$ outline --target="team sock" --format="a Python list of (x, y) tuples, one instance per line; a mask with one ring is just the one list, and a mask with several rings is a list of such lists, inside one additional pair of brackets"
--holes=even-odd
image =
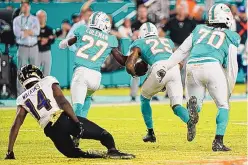
[(153, 128), (152, 112), (152, 110), (150, 104), (150, 99), (148, 99), (144, 98), (141, 94), (140, 101), (141, 99), (141, 110), (143, 117), (144, 120), (147, 128), (149, 129)]
[(228, 122), (229, 116), (229, 110), (224, 108), (219, 108), (218, 111), (216, 119), (217, 128), (216, 131), (216, 135), (224, 135), (225, 133)]
[(83, 117), (82, 111), (83, 107), (83, 104), (78, 103), (74, 103), (76, 104), (73, 104), (73, 109), (77, 117), (78, 116)]
[(82, 117), (86, 118), (88, 114), (89, 109), (91, 105), (91, 96), (87, 96), (85, 99), (85, 100), (82, 110)]
[(185, 123), (187, 123), (189, 120), (190, 119), (189, 116), (188, 110), (184, 108), (184, 107), (180, 105), (177, 105), (173, 107), (174, 114), (181, 118), (181, 120)]

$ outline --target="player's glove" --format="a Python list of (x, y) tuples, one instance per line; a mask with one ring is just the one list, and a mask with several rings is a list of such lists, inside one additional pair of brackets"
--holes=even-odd
[(5, 159), (15, 159), (14, 152), (12, 151), (8, 151), (6, 155)]
[(63, 40), (59, 43), (59, 47), (60, 49), (64, 49), (68, 47), (68, 41), (69, 40), (65, 39)]
[(84, 130), (83, 128), (83, 124), (84, 123), (78, 122), (76, 124), (77, 128), (77, 132), (78, 130), (76, 137), (77, 138), (81, 138), (83, 134)]

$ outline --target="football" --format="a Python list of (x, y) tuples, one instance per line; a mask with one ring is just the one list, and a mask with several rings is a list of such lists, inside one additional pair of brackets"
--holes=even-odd
[(135, 71), (137, 76), (142, 76), (146, 74), (148, 70), (148, 64), (141, 60), (139, 60), (135, 65)]

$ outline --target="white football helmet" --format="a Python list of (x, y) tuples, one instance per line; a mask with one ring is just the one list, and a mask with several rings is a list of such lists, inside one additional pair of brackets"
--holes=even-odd
[(106, 13), (102, 12), (95, 12), (90, 16), (88, 26), (91, 28), (95, 28), (105, 32), (108, 33), (111, 31), (111, 24), (110, 19)]
[(149, 22), (145, 23), (143, 23), (139, 30), (139, 38), (144, 38), (150, 36), (158, 36), (158, 31), (155, 25)]
[(219, 4), (213, 5), (210, 9), (208, 15), (208, 20), (210, 24), (215, 24), (222, 23), (227, 24), (225, 25), (229, 28), (231, 27), (234, 20), (233, 16), (230, 9), (227, 5), (221, 3)]

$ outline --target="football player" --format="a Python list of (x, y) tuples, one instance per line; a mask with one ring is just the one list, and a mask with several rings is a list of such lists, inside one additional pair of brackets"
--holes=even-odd
[(180, 71), (179, 64), (172, 69), (166, 73), (164, 68), (166, 60), (171, 56), (174, 46), (173, 42), (169, 39), (163, 38), (158, 38), (158, 31), (155, 25), (149, 22), (142, 25), (139, 30), (140, 35), (140, 39), (135, 40), (130, 47), (130, 54), (126, 62), (126, 66), (127, 72), (133, 76), (139, 76), (138, 72), (142, 72), (142, 68), (140, 64), (137, 66), (136, 62), (141, 58), (144, 62), (151, 66), (150, 72), (142, 86), (140, 99), (141, 101), (141, 110), (148, 132), (146, 136), (143, 139), (144, 142), (156, 142), (155, 134), (153, 128), (152, 111), (150, 103), (151, 98), (156, 94), (161, 91), (167, 90), (168, 95), (170, 99), (170, 103), (171, 107), (176, 115), (181, 118), (182, 121), (187, 124), (188, 130), (187, 137), (188, 141), (192, 141), (195, 136), (195, 125), (198, 120), (198, 114), (196, 111), (195, 98), (189, 99), (189, 111), (182, 106), (183, 96), (183, 89), (181, 81)]
[[(109, 34), (111, 27), (111, 23), (109, 17), (105, 13), (101, 12), (95, 12), (90, 16), (88, 26), (84, 25), (79, 26), (74, 32), (74, 36), (70, 38), (62, 40), (59, 45), (60, 49), (64, 49), (74, 44), (77, 48), (77, 51), (75, 52), (74, 73), (71, 84), (71, 91), (73, 107), (74, 111), (77, 116), (86, 117), (88, 113), (91, 103), (91, 98), (93, 93), (99, 88), (101, 80), (101, 75), (100, 71), (101, 67), (105, 60), (110, 54), (117, 55), (122, 54), (117, 50), (118, 42), (116, 37)], [(77, 138), (74, 138), (75, 145), (78, 146), (79, 142)]]
[(209, 93), (215, 102), (218, 109), (216, 120), (217, 125), (215, 138), (212, 144), (212, 151), (229, 151), (230, 149), (223, 144), (223, 139), (228, 122), (230, 107), (228, 102), (235, 84), (238, 70), (237, 59), (237, 47), (239, 46), (240, 38), (236, 32), (229, 30), (234, 20), (233, 16), (229, 7), (224, 4), (218, 4), (211, 7), (208, 14), (208, 21), (207, 25), (198, 25), (190, 35), (170, 58), (167, 62), (166, 70), (173, 68), (176, 64), (184, 59), (188, 58), (186, 69), (186, 78), (187, 98), (196, 97), (197, 101), (198, 109), (201, 109), (204, 97), (207, 89)]
[(24, 121), (27, 113), (30, 113), (33, 118), (37, 120), (40, 125), (44, 130), (45, 135), (51, 139), (58, 150), (64, 155), (71, 158), (100, 158), (105, 156), (100, 154), (85, 152), (75, 146), (70, 136), (85, 139), (92, 139), (100, 141), (102, 145), (106, 147), (108, 150), (106, 157), (113, 158), (120, 158), (127, 159), (134, 158), (134, 155), (123, 153), (116, 149), (114, 140), (111, 134), (94, 123), (84, 118), (75, 115), (70, 104), (64, 96), (61, 90), (58, 82), (55, 78), (50, 76), (44, 77), (42, 72), (35, 66), (31, 65), (24, 65), (18, 75), (19, 82), (21, 83), (26, 90), (17, 99), (17, 112), (15, 120), (10, 131), (8, 149), (6, 156), (6, 159), (15, 159), (13, 148), (20, 128)]

